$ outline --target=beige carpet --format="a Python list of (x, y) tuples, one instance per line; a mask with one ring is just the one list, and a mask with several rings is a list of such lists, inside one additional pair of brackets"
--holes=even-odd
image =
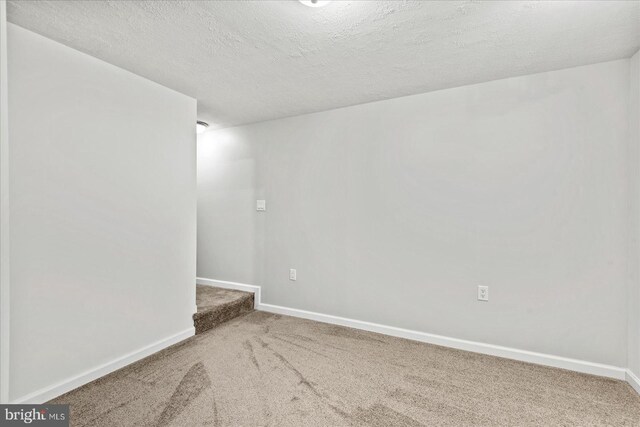
[(194, 324), (197, 334), (205, 332), (229, 320), (252, 311), (254, 307), (254, 294), (252, 293), (201, 285), (196, 285), (196, 299), (197, 311), (193, 316)]
[(624, 382), (449, 349), (290, 317), (252, 312), (63, 396), (53, 403), (70, 403), (72, 425), (111, 426), (343, 426), (574, 426), (640, 426), (640, 397)]

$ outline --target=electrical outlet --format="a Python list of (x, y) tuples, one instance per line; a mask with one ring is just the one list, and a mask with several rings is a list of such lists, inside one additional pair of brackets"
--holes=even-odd
[(266, 211), (266, 201), (264, 200), (257, 200), (256, 203), (256, 210), (259, 211)]
[(487, 286), (478, 286), (478, 292), (477, 299), (480, 301), (488, 301), (489, 299), (489, 287)]
[(289, 278), (289, 280), (294, 281), (298, 280), (297, 279), (297, 274), (296, 269), (290, 269)]

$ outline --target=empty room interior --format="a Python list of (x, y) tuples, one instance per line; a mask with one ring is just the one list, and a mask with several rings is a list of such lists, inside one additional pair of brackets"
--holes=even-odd
[(107, 426), (640, 426), (640, 1), (126, 1), (0, 0), (0, 425)]

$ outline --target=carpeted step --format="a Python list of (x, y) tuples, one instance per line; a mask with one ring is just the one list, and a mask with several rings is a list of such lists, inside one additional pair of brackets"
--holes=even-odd
[(201, 285), (196, 285), (196, 297), (197, 311), (193, 316), (196, 334), (199, 334), (211, 329), (222, 323), (249, 312), (253, 311), (254, 305), (254, 294), (247, 292), (226, 289)]

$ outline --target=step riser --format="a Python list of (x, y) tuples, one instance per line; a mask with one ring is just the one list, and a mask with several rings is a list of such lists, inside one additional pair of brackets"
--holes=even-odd
[(198, 334), (205, 332), (223, 323), (241, 315), (251, 312), (254, 308), (254, 296), (250, 294), (247, 298), (217, 307), (213, 310), (194, 314), (194, 323), (197, 335)]

